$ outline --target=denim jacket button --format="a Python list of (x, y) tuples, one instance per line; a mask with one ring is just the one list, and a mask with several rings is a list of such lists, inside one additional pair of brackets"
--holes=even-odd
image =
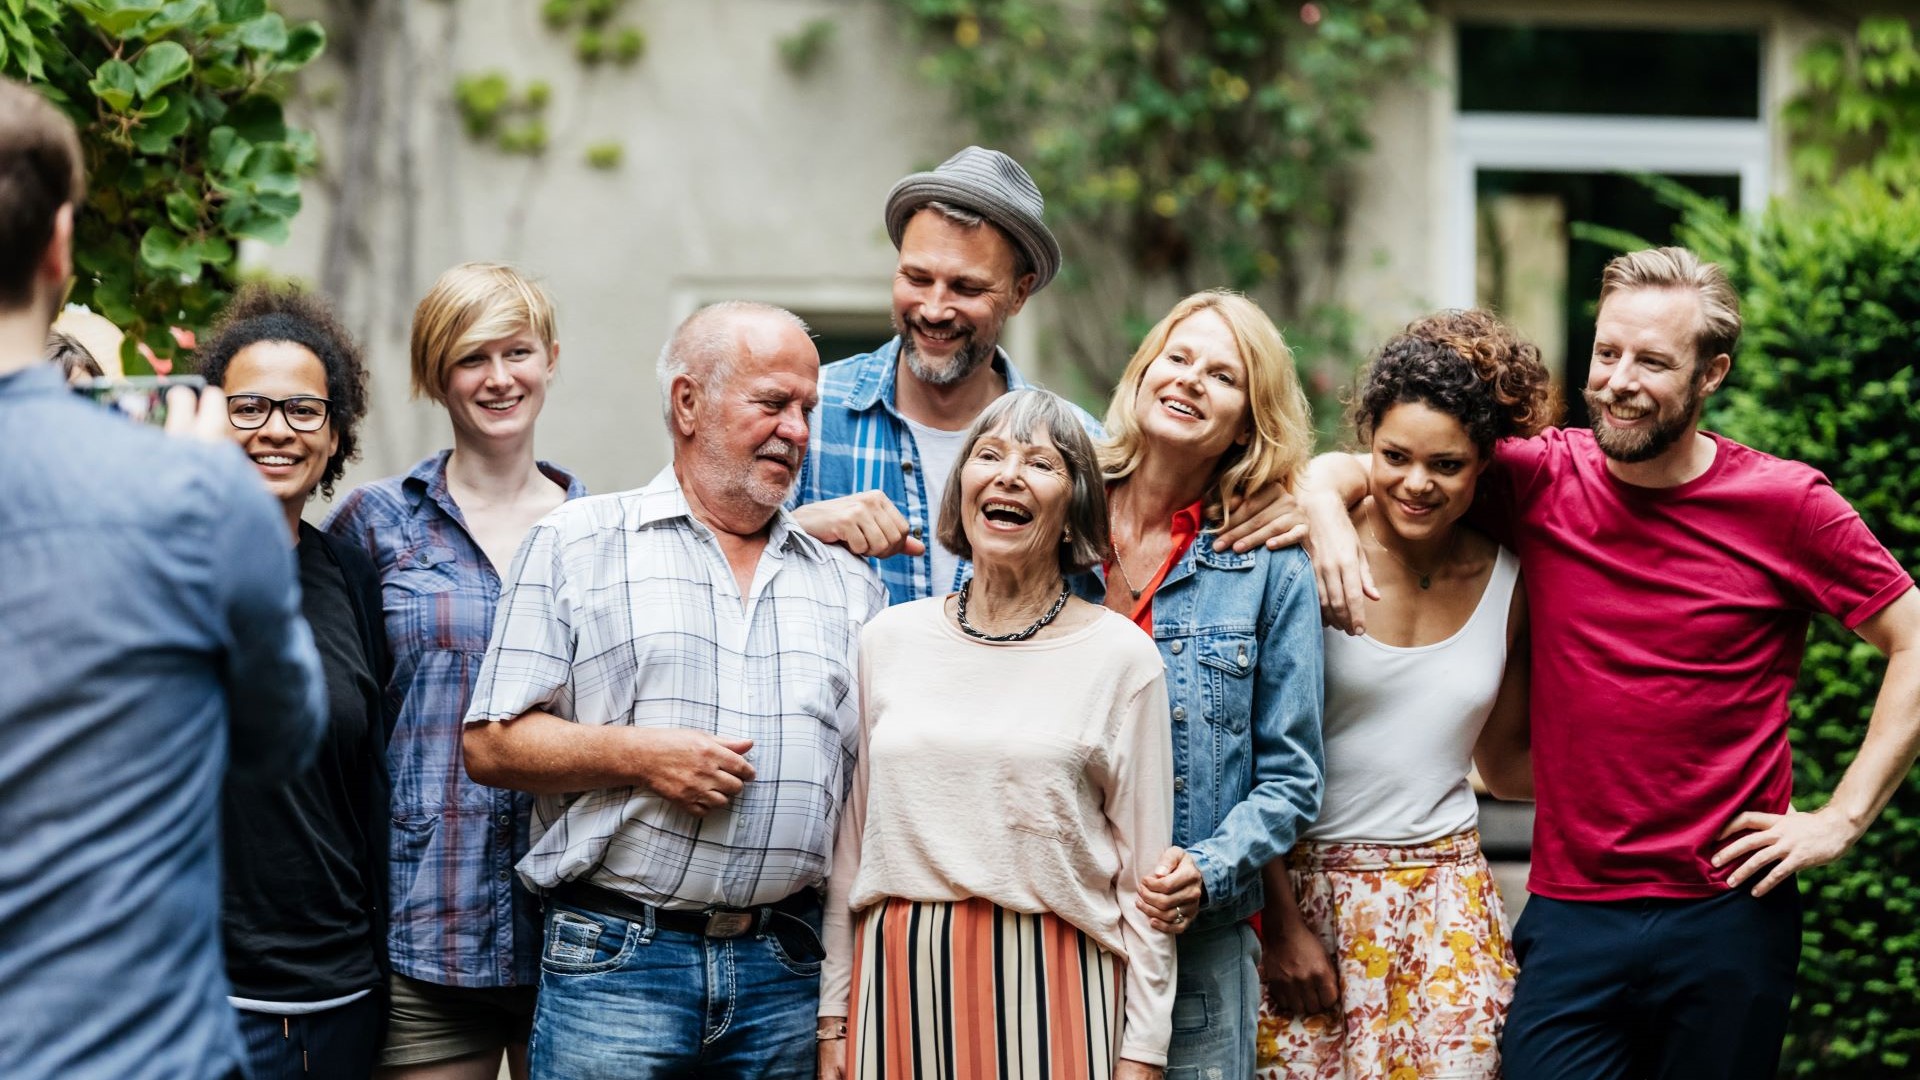
[(1184, 642), (1176, 640), (1169, 647), (1171, 652), (1176, 655), (1182, 653)]
[(1173, 720), (1177, 722), (1185, 721), (1186, 711), (1183, 706), (1177, 706), (1172, 711), (1171, 715)]
[(1186, 788), (1186, 779), (1183, 775), (1175, 777), (1173, 787), (1176, 792), (1184, 792)]

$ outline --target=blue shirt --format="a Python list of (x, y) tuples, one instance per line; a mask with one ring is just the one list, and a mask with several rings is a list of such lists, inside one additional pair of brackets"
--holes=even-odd
[(237, 449), (168, 438), (75, 397), (51, 365), (0, 378), (0, 700), (0, 1015), (0, 1076), (20, 1080), (226, 1077), (240, 1063), (221, 951), (219, 795), (227, 767), (264, 777), (292, 775), (306, 765), (325, 725), (324, 688), (298, 596), (294, 551), (284, 514)]
[[(877, 350), (830, 364), (822, 369), (819, 385), (820, 403), (810, 419), (809, 447), (790, 508), (873, 490), (881, 490), (906, 518), (911, 534), (932, 547), (938, 507), (931, 504), (920, 455), (907, 424), (896, 408), (896, 384), (901, 339), (897, 336)], [(902, 554), (883, 560), (869, 560), (881, 576), (893, 604), (954, 591), (971, 575), (971, 565), (962, 560), (953, 581), (934, 583), (931, 553), (914, 556)], [(1010, 391), (1031, 388), (1000, 349), (991, 362)], [(1103, 436), (1097, 420), (1076, 406), (1075, 410), (1090, 437)]]
[[(1273, 552), (1261, 547), (1245, 553), (1213, 551), (1216, 534), (1208, 529), (1187, 548), (1152, 595), (1153, 635), (1165, 665), (1173, 739), (1175, 779), (1173, 843), (1190, 851), (1204, 882), (1205, 899), (1192, 929), (1202, 930), (1246, 919), (1263, 905), (1262, 867), (1293, 846), (1301, 830), (1318, 815), (1323, 787), (1324, 645), (1315, 586), (1308, 557), (1296, 547)], [(1082, 597), (1098, 604), (1105, 591), (1098, 568), (1075, 576), (1071, 584)]]
[[(364, 485), (345, 496), (323, 527), (329, 535), (367, 552), (379, 574), (393, 672), (386, 693), (399, 712), (387, 750), (393, 790), (389, 855), (389, 957), (394, 970), (418, 981), (469, 988), (536, 984), (540, 935), (536, 901), (517, 881), (512, 867), (527, 853), (532, 795), (475, 784), (465, 773), (461, 749), (463, 721), (486, 654), (503, 578), (473, 539), (446, 483), (447, 450), (419, 462), (408, 474)], [(538, 467), (572, 499), (587, 494), (584, 485), (563, 470), (542, 462)]]

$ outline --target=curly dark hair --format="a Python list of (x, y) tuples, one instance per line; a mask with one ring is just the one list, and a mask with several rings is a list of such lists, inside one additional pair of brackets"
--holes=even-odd
[(298, 345), (313, 353), (323, 364), (329, 401), (328, 422), (338, 439), (337, 449), (327, 462), (318, 490), (329, 499), (348, 462), (358, 457), (357, 429), (368, 408), (368, 374), (361, 350), (323, 299), (292, 287), (255, 284), (244, 287), (234, 298), (214, 329), (211, 339), (198, 350), (200, 372), (210, 385), (222, 386), (232, 358), (247, 346), (263, 342), (283, 342)]
[(1523, 340), (1494, 316), (1482, 309), (1442, 311), (1417, 320), (1385, 344), (1368, 368), (1350, 413), (1362, 440), (1370, 443), (1374, 429), (1391, 408), (1402, 403), (1422, 403), (1459, 421), (1483, 457), (1502, 437), (1534, 435), (1552, 423), (1560, 408), (1538, 348)]

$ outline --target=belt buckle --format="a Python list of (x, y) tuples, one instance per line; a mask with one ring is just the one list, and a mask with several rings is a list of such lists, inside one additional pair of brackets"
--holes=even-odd
[(751, 930), (755, 921), (755, 913), (751, 911), (738, 911), (714, 910), (708, 912), (704, 936), (708, 938), (721, 939), (734, 939), (745, 935)]

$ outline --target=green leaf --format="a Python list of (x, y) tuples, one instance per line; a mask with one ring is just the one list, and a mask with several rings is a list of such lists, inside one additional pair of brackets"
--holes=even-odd
[(138, 91), (138, 83), (133, 67), (120, 59), (110, 59), (100, 65), (88, 86), (95, 96), (112, 111), (123, 112), (131, 105)]
[(319, 56), (324, 50), (327, 40), (324, 28), (317, 22), (308, 20), (289, 29), (287, 45), (280, 55), (279, 64), (289, 69), (305, 66)]
[(196, 231), (199, 227), (200, 203), (184, 192), (176, 191), (168, 194), (165, 203), (168, 218), (175, 228), (184, 233)]
[(230, 24), (245, 23), (260, 16), (266, 12), (267, 8), (266, 0), (217, 0), (216, 7), (221, 21)]
[(239, 237), (258, 240), (275, 245), (284, 244), (291, 234), (286, 220), (272, 215), (257, 214), (250, 217), (232, 230)]
[(164, 6), (163, 0), (71, 0), (71, 6), (93, 25), (114, 38), (125, 38), (149, 19), (159, 13)]
[(191, 108), (184, 104), (173, 104), (171, 99), (162, 98), (162, 102), (172, 105), (157, 117), (143, 122), (133, 133), (134, 144), (142, 154), (157, 155), (167, 153), (177, 139), (192, 126)]
[(233, 129), (239, 137), (252, 144), (277, 143), (287, 139), (287, 130), (281, 105), (270, 97), (255, 95), (243, 99), (231, 108), (225, 118), (225, 125)]
[(148, 97), (186, 77), (192, 71), (192, 58), (184, 46), (172, 41), (161, 41), (144, 50), (134, 64), (134, 72), (138, 91), (143, 98)]
[(199, 276), (202, 263), (193, 253), (186, 238), (168, 228), (156, 225), (148, 229), (143, 236), (139, 248), (139, 255), (142, 262), (155, 269), (173, 271), (190, 278)]
[(226, 126), (214, 128), (208, 137), (207, 164), (210, 171), (222, 177), (235, 177), (240, 175), (244, 169), (252, 148), (246, 141), (240, 138), (233, 128)]
[(241, 26), (238, 38), (242, 45), (258, 53), (277, 56), (288, 47), (289, 34), (285, 21), (279, 13), (269, 12), (248, 21)]

